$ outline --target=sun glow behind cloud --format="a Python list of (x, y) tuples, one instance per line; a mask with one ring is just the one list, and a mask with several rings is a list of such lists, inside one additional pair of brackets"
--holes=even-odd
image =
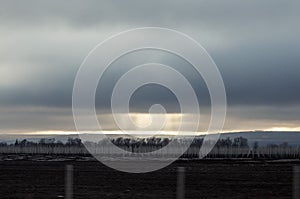
[[(199, 127), (199, 130), (195, 132), (189, 131), (182, 131), (178, 133), (178, 128), (181, 122), (181, 117), (192, 117), (192, 115), (172, 114), (155, 114), (150, 115), (147, 113), (130, 113), (130, 118), (132, 119), (132, 123), (139, 126), (138, 128), (142, 127), (146, 127), (151, 124), (151, 117), (158, 117), (161, 119), (165, 119), (165, 126), (161, 129), (149, 129), (145, 128), (144, 130), (140, 130), (129, 128), (133, 126), (127, 125), (128, 129), (123, 130), (117, 129), (92, 130), (80, 131), (81, 132), (73, 131), (59, 131), (55, 130), (35, 131), (30, 131), (24, 132), (21, 134), (34, 135), (66, 135), (89, 134), (95, 134), (116, 135), (120, 135), (145, 136), (149, 137), (150, 136), (167, 135), (171, 136), (178, 135), (206, 135), (210, 133), (214, 134), (215, 133), (220, 133), (254, 131), (300, 131), (300, 127), (295, 126), (297, 127), (278, 126), (266, 128), (254, 129), (232, 129), (226, 130), (219, 132), (209, 132), (205, 129), (201, 130)], [(112, 115), (102, 115), (102, 117), (113, 119)], [(122, 117), (123, 114), (117, 114), (117, 117)], [(207, 121), (205, 121), (206, 125), (208, 125)], [(185, 125), (189, 124), (182, 124)]]
[[(121, 131), (86, 131), (82, 132), (72, 131), (37, 131), (33, 132), (29, 132), (23, 133), (21, 134), (28, 135), (68, 135), (89, 134), (95, 134), (116, 135), (122, 135), (143, 136), (147, 136), (147, 137), (163, 135), (164, 136), (170, 135), (168, 136), (173, 136), (177, 135), (177, 133), (173, 131), (164, 131), (159, 134), (157, 134), (157, 132), (148, 131), (150, 132), (143, 132), (143, 133), (136, 131), (129, 131), (125, 132)], [(296, 128), (274, 127), (276, 128), (263, 129), (258, 131), (265, 131), (292, 132), (296, 132), (300, 131), (300, 127)], [(205, 132), (196, 132), (195, 134), (191, 132), (181, 132), (181, 135), (206, 135), (209, 133)], [(250, 131), (254, 131), (252, 130), (246, 130), (242, 129), (244, 130), (224, 131), (219, 133), (221, 133), (245, 132)]]

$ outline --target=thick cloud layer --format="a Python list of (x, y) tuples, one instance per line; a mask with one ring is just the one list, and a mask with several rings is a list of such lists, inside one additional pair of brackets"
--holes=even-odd
[[(260, 127), (258, 119), (271, 121), (269, 127), (273, 126), (281, 120), (291, 126), (295, 127), (300, 118), (296, 108), (300, 106), (300, 37), (299, 14), (300, 6), (299, 1), (279, 1), (273, 0), (261, 1), (257, 0), (246, 2), (234, 0), (226, 1), (165, 1), (161, 2), (119, 1), (72, 1), (68, 2), (54, 1), (9, 1), (1, 0), (0, 12), (0, 129), (6, 130), (23, 129), (60, 129), (64, 130), (73, 129), (72, 122), (55, 122), (53, 111), (59, 109), (64, 112), (64, 119), (71, 121), (71, 99), (73, 83), (77, 71), (84, 58), (93, 47), (111, 35), (130, 28), (149, 26), (157, 26), (175, 29), (186, 33), (203, 45), (210, 54), (218, 66), (223, 77), (228, 99), (229, 108), (234, 114), (228, 116), (228, 120), (236, 121), (251, 120), (252, 116)], [(127, 69), (141, 63), (152, 61), (168, 64), (181, 72), (189, 79), (197, 94), (201, 105), (205, 110), (210, 106), (209, 96), (203, 80), (195, 72), (190, 65), (176, 57), (166, 53), (149, 51), (133, 53), (126, 58), (122, 58), (112, 65), (97, 92), (97, 105), (100, 114), (109, 108), (110, 102), (108, 97), (116, 81)], [(165, 105), (169, 112), (178, 112), (178, 104), (173, 95), (165, 90), (154, 86), (141, 89), (132, 100), (132, 111), (137, 112), (145, 112), (150, 104), (159, 102)], [(34, 110), (45, 109), (43, 117), (39, 117), (42, 125), (37, 125), (36, 120), (23, 117), (18, 111), (18, 106), (23, 114), (26, 107), (30, 107), (32, 118), (39, 116), (39, 112)], [(230, 125), (229, 129), (241, 129), (238, 125)], [(246, 129), (258, 128), (251, 123)], [(254, 107), (266, 107), (261, 110)]]

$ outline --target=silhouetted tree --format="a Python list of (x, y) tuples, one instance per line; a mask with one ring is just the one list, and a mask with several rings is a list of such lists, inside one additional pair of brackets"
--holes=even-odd
[(240, 137), (236, 137), (238, 138), (234, 138), (234, 140), (232, 146), (239, 147), (248, 147), (248, 140), (246, 138)]
[(257, 141), (255, 141), (253, 145), (254, 152), (255, 151), (258, 149), (259, 145)]

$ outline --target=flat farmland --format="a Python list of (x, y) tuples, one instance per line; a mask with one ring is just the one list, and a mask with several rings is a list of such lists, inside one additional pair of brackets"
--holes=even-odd
[(74, 171), (74, 198), (85, 198), (130, 199), (141, 198), (145, 199), (156, 198), (176, 198), (177, 167), (186, 167), (185, 178), (185, 198), (256, 198), (273, 198), (292, 198), (293, 184), (293, 166), (298, 165), (298, 162), (237, 161), (205, 160), (198, 161), (194, 160), (188, 161), (178, 161), (163, 169), (153, 172), (142, 174), (131, 174), (118, 171), (111, 169), (96, 161), (45, 161), (13, 160), (9, 161), (0, 161), (0, 198), (64, 198), (65, 174), (65, 165), (73, 165)]

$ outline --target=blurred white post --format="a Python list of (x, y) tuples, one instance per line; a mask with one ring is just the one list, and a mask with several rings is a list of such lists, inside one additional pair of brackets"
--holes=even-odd
[(299, 199), (300, 197), (300, 166), (294, 166), (293, 169), (293, 199)]
[(178, 167), (177, 173), (178, 171), (177, 184), (177, 197), (175, 198), (180, 199), (184, 199), (185, 192), (184, 188), (185, 190), (185, 168), (183, 167)]
[(68, 199), (73, 199), (73, 165), (68, 165), (66, 166), (65, 175), (65, 198)]

